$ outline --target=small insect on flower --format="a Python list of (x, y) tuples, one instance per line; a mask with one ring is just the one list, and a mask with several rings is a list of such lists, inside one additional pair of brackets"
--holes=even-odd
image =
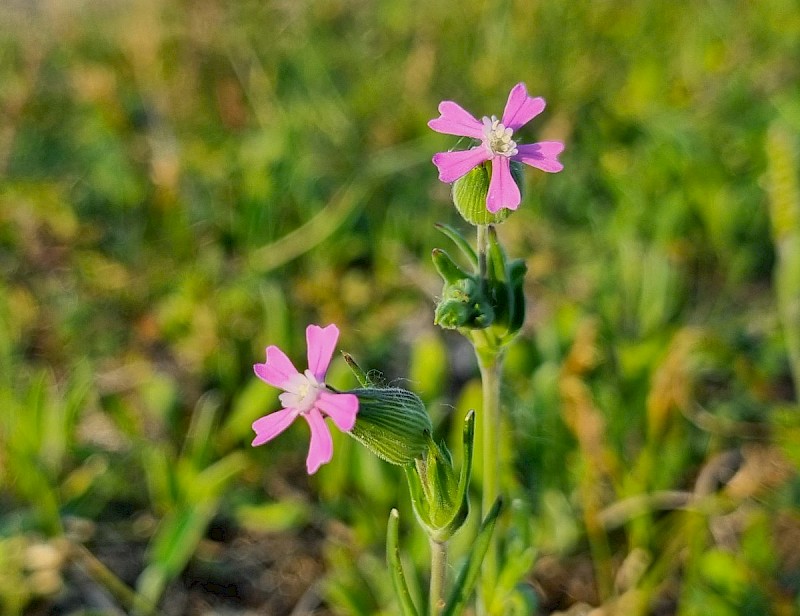
[(302, 416), (310, 427), (310, 444), (306, 462), (308, 474), (313, 474), (332, 458), (333, 446), (330, 430), (324, 418), (328, 416), (341, 431), (348, 432), (354, 427), (359, 406), (358, 398), (352, 394), (334, 392), (323, 382), (339, 336), (339, 329), (334, 324), (324, 327), (309, 325), (306, 331), (308, 368), (301, 374), (279, 347), (272, 345), (266, 348), (266, 362), (254, 364), (255, 374), (263, 381), (284, 391), (279, 397), (283, 409), (257, 419), (252, 425), (257, 437), (252, 441), (253, 446), (261, 445), (273, 439), (289, 427), (297, 417)]
[(545, 100), (540, 97), (533, 98), (528, 95), (524, 83), (518, 83), (511, 90), (501, 119), (485, 116), (480, 121), (453, 101), (442, 101), (439, 106), (440, 117), (431, 120), (427, 125), (435, 131), (446, 134), (468, 137), (478, 140), (480, 144), (468, 150), (443, 152), (434, 155), (433, 162), (439, 170), (439, 179), (446, 183), (453, 183), (481, 164), (491, 160), (492, 171), (486, 201), (487, 211), (494, 213), (504, 208), (516, 210), (521, 200), (520, 190), (511, 173), (510, 162), (517, 161), (553, 173), (561, 171), (564, 167), (556, 158), (564, 149), (563, 143), (556, 141), (546, 141), (530, 144), (518, 144), (513, 134), (545, 109)]

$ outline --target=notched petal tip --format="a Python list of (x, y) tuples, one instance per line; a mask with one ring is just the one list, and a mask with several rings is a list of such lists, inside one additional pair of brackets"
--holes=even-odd
[(314, 376), (319, 380), (323, 380), (331, 361), (340, 332), (336, 325), (333, 324), (323, 327), (316, 325), (308, 325), (306, 331), (308, 366)]
[(528, 94), (526, 86), (524, 82), (519, 82), (513, 86), (509, 93), (509, 97), (528, 97)]
[(252, 428), (256, 435), (252, 442), (252, 446), (259, 446), (275, 438), (289, 427), (293, 422), (296, 417), (296, 412), (292, 409), (282, 409), (256, 419), (252, 424)]
[(442, 101), (439, 105), (438, 109), (441, 115), (437, 118), (432, 119), (428, 123), (429, 128), (437, 132), (459, 136), (464, 136), (479, 139), (483, 137), (483, 124), (459, 105), (452, 101)]
[(543, 98), (539, 97), (529, 97), (525, 84), (521, 81), (511, 89), (502, 117), (502, 122), (505, 126), (510, 128), (515, 131), (529, 122), (538, 115), (545, 109), (546, 104)]
[(563, 164), (556, 158), (564, 151), (564, 143), (556, 141), (548, 141), (529, 144), (525, 144), (518, 147), (518, 153), (511, 158), (515, 160), (549, 173), (556, 173), (563, 170)]
[(254, 364), (253, 368), (255, 373), (260, 379), (275, 387), (282, 388), (298, 371), (283, 351), (276, 346), (272, 345), (266, 348), (266, 362)]
[(503, 209), (507, 209), (511, 211), (514, 211), (518, 209), (520, 203), (514, 204), (510, 204), (504, 205), (499, 201), (490, 201), (488, 197), (486, 204), (487, 209), (490, 213), (495, 214)]

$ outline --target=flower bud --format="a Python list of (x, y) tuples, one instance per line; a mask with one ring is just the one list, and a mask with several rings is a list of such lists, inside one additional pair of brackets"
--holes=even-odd
[(430, 418), (420, 398), (408, 390), (392, 387), (388, 388), (360, 388), (346, 392), (356, 395), (359, 401), (359, 410), (354, 427), (349, 434), (376, 455), (389, 463), (402, 466), (414, 464), (417, 459), (425, 455), (432, 430)]
[(413, 508), (418, 521), (432, 539), (443, 542), (448, 539), (465, 523), (469, 510), (469, 486), (471, 474), (474, 445), (474, 432), (475, 416), (473, 410), (465, 417), (463, 436), (463, 462), (460, 472), (456, 473), (449, 450), (444, 444), (437, 444), (430, 438), (425, 456), (417, 459), (415, 465), (406, 467), (406, 475)]
[(480, 284), (473, 278), (469, 277), (461, 280), (454, 284), (445, 284), (442, 296), (435, 309), (434, 323), (446, 329), (454, 329), (465, 327), (472, 329), (482, 329), (491, 325), (494, 320), (494, 310), (487, 295), (482, 292)]
[[(452, 186), (452, 197), (454, 204), (461, 215), (466, 221), (475, 226), (501, 223), (509, 216), (512, 210), (504, 208), (494, 213), (489, 212), (487, 208), (487, 198), (491, 175), (490, 163), (484, 162), (454, 182)], [(517, 163), (512, 161), (510, 169), (513, 178), (521, 190), (522, 186), (522, 176), (521, 166)]]

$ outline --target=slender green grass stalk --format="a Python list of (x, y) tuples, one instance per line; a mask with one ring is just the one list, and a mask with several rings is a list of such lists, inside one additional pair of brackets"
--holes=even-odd
[(157, 607), (141, 595), (132, 590), (86, 548), (79, 544), (70, 542), (69, 547), (69, 558), (87, 572), (90, 576), (107, 590), (127, 609), (133, 612), (147, 616), (151, 616), (157, 613)]
[(789, 129), (775, 123), (770, 129), (767, 140), (768, 180), (769, 209), (772, 225), (773, 242), (777, 253), (773, 282), (777, 305), (782, 324), (795, 390), (796, 397), (800, 400), (800, 188), (797, 180), (798, 156)]
[(363, 198), (367, 191), (367, 187), (362, 184), (350, 183), (341, 188), (326, 207), (301, 226), (275, 241), (255, 251), (250, 257), (251, 265), (256, 271), (263, 272), (271, 271), (309, 251), (334, 233)]

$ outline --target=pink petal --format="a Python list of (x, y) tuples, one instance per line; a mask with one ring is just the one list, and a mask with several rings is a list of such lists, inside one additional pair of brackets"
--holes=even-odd
[(524, 83), (518, 83), (510, 92), (501, 121), (504, 126), (510, 128), (514, 131), (527, 123), (532, 119), (543, 111), (545, 107), (545, 103), (544, 99), (540, 97), (534, 98), (528, 96)]
[(252, 446), (257, 446), (265, 443), (274, 438), (288, 428), (297, 416), (297, 412), (293, 409), (282, 409), (280, 410), (255, 420), (252, 425), (253, 430), (256, 432), (256, 436), (252, 442)]
[(507, 208), (512, 210), (516, 210), (522, 198), (519, 189), (510, 172), (510, 159), (503, 156), (497, 156), (493, 158), (491, 178), (486, 201), (488, 211), (494, 213), (503, 208)]
[(560, 172), (564, 166), (557, 160), (557, 156), (563, 151), (564, 147), (563, 143), (556, 141), (547, 141), (538, 143), (517, 145), (518, 153), (511, 158), (550, 173)]
[(483, 139), (483, 124), (456, 103), (451, 101), (442, 101), (439, 106), (440, 117), (433, 119), (428, 122), (428, 126), (432, 129), (437, 132), (459, 136), (471, 137), (477, 139)]
[(266, 348), (266, 363), (254, 365), (254, 371), (257, 376), (269, 384), (282, 389), (290, 378), (298, 374), (297, 370), (289, 359), (278, 347), (272, 345)]
[(333, 324), (323, 328), (316, 325), (308, 325), (306, 332), (308, 364), (309, 369), (318, 381), (323, 381), (332, 357), (339, 335), (339, 329)]
[(330, 461), (332, 457), (333, 449), (333, 443), (330, 431), (321, 414), (317, 409), (312, 409), (303, 415), (309, 425), (311, 432), (309, 451), (306, 462), (308, 474), (313, 474), (318, 470), (321, 465)]
[(355, 423), (359, 405), (358, 398), (352, 394), (338, 394), (321, 390), (315, 406), (321, 411), (331, 418), (336, 426), (342, 431), (347, 432), (351, 430)]
[(463, 150), (448, 152), (443, 152), (435, 154), (433, 158), (433, 162), (437, 167), (439, 171), (439, 178), (442, 182), (449, 183), (453, 182), (461, 177), (483, 162), (490, 159), (491, 155), (487, 149), (483, 146), (478, 146), (467, 150)]

